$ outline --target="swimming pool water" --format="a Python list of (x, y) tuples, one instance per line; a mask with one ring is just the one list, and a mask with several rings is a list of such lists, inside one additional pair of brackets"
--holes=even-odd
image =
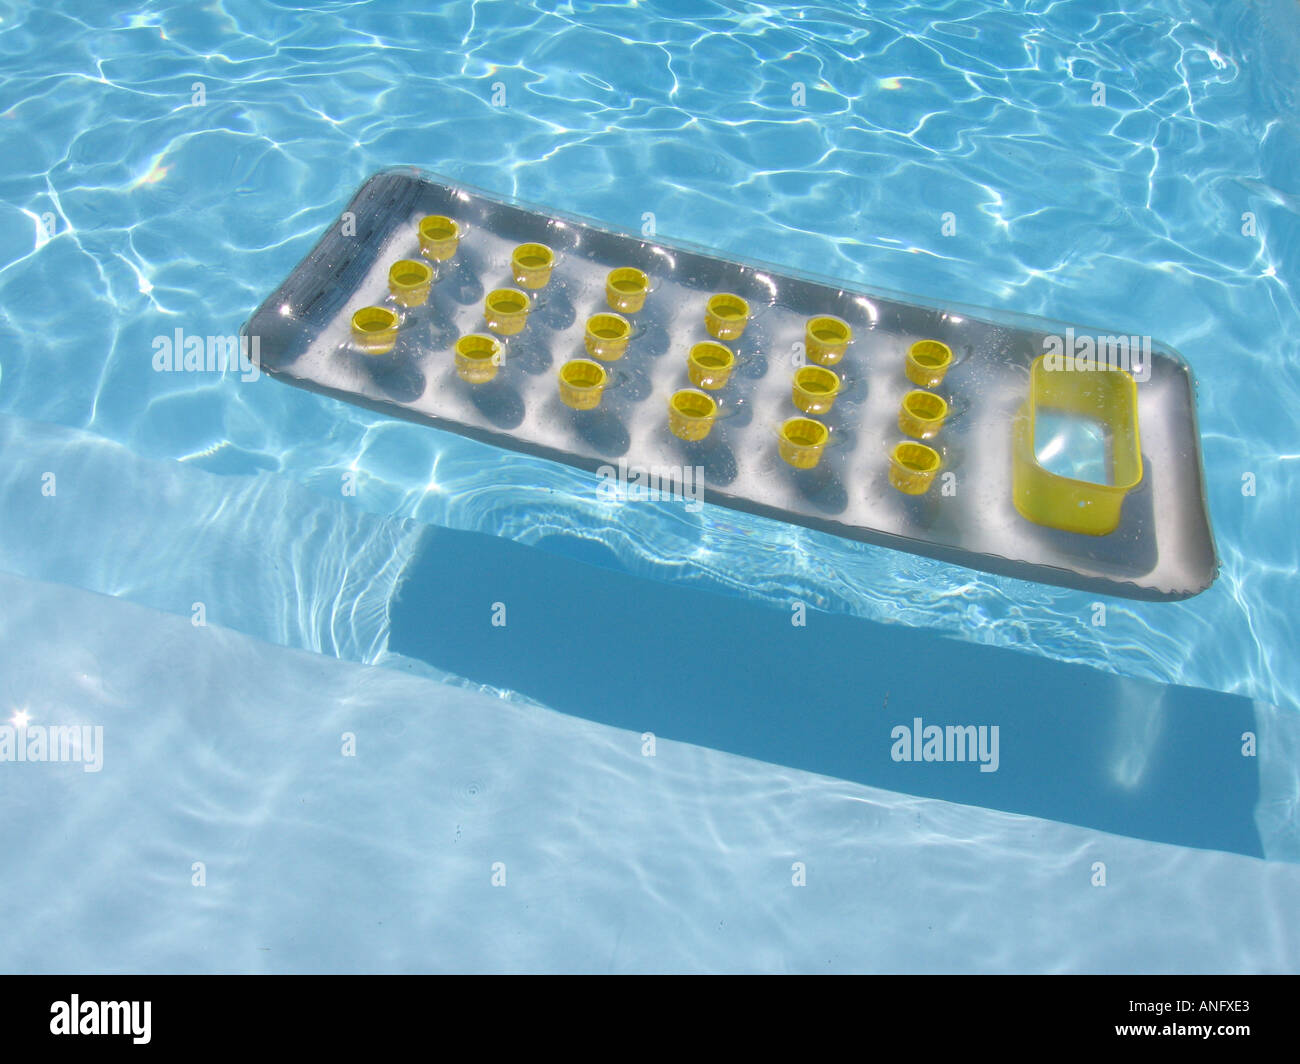
[[(235, 608), (239, 584), (201, 593), (232, 602), (219, 625), (361, 662), (383, 656), (385, 603), (422, 524), (493, 534), (689, 587), (707, 587), (785, 610), (793, 598), (820, 610), (1096, 667), (1124, 678), (1209, 689), (1300, 713), (1296, 609), (1300, 588), (1294, 514), (1300, 318), (1294, 279), (1300, 262), (1300, 9), (1287, 0), (1222, 5), (1185, 0), (951, 0), (938, 4), (510, 3), (332, 3), (303, 12), (268, 0), (193, 4), (0, 3), (0, 415), (85, 435), (32, 435), (32, 452), (173, 461), (229, 480), (231, 494), (177, 480), (159, 499), (200, 491), (191, 520), (253, 528), (270, 543), (293, 543), (303, 520), (329, 522), (293, 492), (345, 505), (356, 527), (295, 553), (282, 616)], [(1155, 336), (1180, 350), (1197, 375), (1207, 489), (1223, 570), (1210, 591), (1177, 605), (1108, 600), (1102, 626), (1091, 595), (989, 576), (716, 509), (599, 501), (582, 474), (258, 380), (154, 370), (155, 337), (229, 335), (308, 250), (366, 175), (408, 162), (494, 192), (847, 281)], [(152, 584), (117, 553), (27, 548), (0, 557), (0, 569), (110, 593), (183, 615), (224, 564), (215, 550), (168, 549), (170, 575)], [(159, 549), (129, 493), (104, 482), (101, 516), (143, 556)], [(338, 584), (373, 588), (358, 622), (338, 596)]]
[[(342, 5), (308, 15), (271, 4), (145, 6), (49, 5), (8, 11), (3, 24), (4, 264), (5, 345), (2, 409), (93, 430), (150, 456), (177, 458), (220, 473), (271, 469), (334, 494), (344, 469), (357, 471), (358, 506), (537, 541), (552, 533), (600, 536), (628, 565), (650, 572), (682, 556), (737, 587), (876, 617), (886, 616), (1125, 671), (1300, 705), (1292, 620), (1298, 563), (1287, 509), (1295, 450), (1289, 413), (1296, 405), (1296, 235), (1295, 6), (1142, 4), (1140, 19), (1119, 3), (966, 4), (790, 7), (750, 16), (707, 5), (694, 17), (671, 5)], [(639, 230), (649, 212), (659, 232), (730, 251), (934, 297), (1032, 312), (1158, 336), (1180, 349), (1198, 374), (1208, 490), (1225, 570), (1213, 591), (1181, 607), (1113, 605), (1104, 631), (1087, 624), (1089, 597), (1005, 581), (737, 518), (634, 505), (612, 514), (555, 498), (572, 482), (565, 471), (519, 459), (492, 461), (481, 447), (278, 389), (152, 372), (152, 339), (166, 333), (229, 334), (332, 220), (350, 190), (374, 170), (399, 161)], [(40, 241), (35, 226), (46, 213), (56, 218), (54, 237)], [(1093, 107), (1094, 85), (1105, 86), (1107, 107)], [(1255, 474), (1256, 495), (1242, 496), (1244, 474)], [(943, 213), (952, 212), (956, 234), (942, 236)]]

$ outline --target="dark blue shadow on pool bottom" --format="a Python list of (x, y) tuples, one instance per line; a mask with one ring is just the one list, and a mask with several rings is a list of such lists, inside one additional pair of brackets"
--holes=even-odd
[[(1256, 758), (1242, 756), (1242, 733), (1255, 730), (1254, 706), (1244, 697), (1128, 679), (1031, 654), (955, 641), (912, 628), (808, 611), (804, 628), (791, 624), (795, 613), (731, 596), (630, 575), (622, 570), (480, 534), (432, 528), (392, 607), (390, 649), (481, 683), (516, 690), (553, 708), (598, 722), (886, 789), (1050, 819), (1149, 840), (1263, 856), (1254, 816), (1258, 792)], [(894, 755), (919, 750), (912, 738), (919, 717), (922, 741), (927, 727), (998, 726), (997, 771), (981, 771), (976, 761), (896, 761)], [(504, 626), (493, 626), (495, 603), (505, 606)]]

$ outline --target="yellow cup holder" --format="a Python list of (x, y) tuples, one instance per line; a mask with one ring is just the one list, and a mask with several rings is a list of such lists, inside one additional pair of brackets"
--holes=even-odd
[(524, 329), (532, 305), (529, 297), (525, 293), (512, 289), (498, 289), (489, 292), (484, 301), (484, 316), (488, 329), (500, 335), (516, 335)]
[(738, 339), (744, 333), (750, 314), (749, 304), (740, 296), (730, 293), (719, 293), (710, 297), (707, 303), (705, 321), (707, 332), (716, 339), (726, 341)]
[(585, 359), (575, 359), (563, 364), (558, 373), (558, 384), (561, 401), (570, 408), (582, 411), (595, 409), (600, 404), (604, 390), (609, 382), (609, 373), (597, 362)]
[(585, 325), (584, 340), (587, 353), (593, 357), (608, 362), (615, 361), (622, 358), (626, 352), (632, 333), (631, 323), (624, 318), (614, 313), (600, 313), (590, 317)]
[(351, 332), (354, 343), (358, 349), (368, 355), (380, 355), (388, 353), (395, 345), (398, 333), (399, 321), (397, 314), (387, 307), (370, 306), (359, 309), (351, 318)]
[(396, 301), (404, 307), (411, 308), (423, 305), (428, 299), (433, 282), (433, 270), (426, 262), (408, 259), (395, 261), (390, 268), (388, 277), (389, 289)]
[(907, 435), (923, 440), (928, 440), (936, 436), (942, 428), (950, 412), (949, 404), (940, 396), (927, 391), (913, 390), (905, 395), (900, 406), (898, 420), (900, 430)]
[(511, 264), (512, 272), (515, 282), (525, 289), (535, 290), (544, 287), (550, 280), (555, 261), (555, 255), (551, 247), (538, 243), (526, 243), (516, 247), (512, 253)]
[(612, 270), (607, 276), (606, 285), (606, 298), (608, 306), (615, 311), (623, 313), (637, 313), (643, 308), (650, 286), (649, 279), (643, 271), (629, 266)]
[(688, 376), (694, 386), (707, 390), (718, 390), (725, 386), (735, 364), (735, 357), (732, 351), (722, 344), (711, 341), (705, 341), (694, 345), (689, 350), (687, 361)]
[(794, 374), (792, 389), (792, 399), (795, 406), (805, 414), (819, 415), (829, 413), (842, 386), (839, 376), (831, 370), (817, 365), (800, 367)]
[[(1135, 381), (1129, 373), (1119, 369), (1102, 368), (1049, 370), (1043, 355), (1031, 366), (1029, 398), (1014, 420), (1012, 498), (1018, 512), (1032, 522), (1057, 529), (1096, 536), (1110, 534), (1119, 525), (1124, 497), (1141, 482), (1143, 476)], [(1035, 434), (1038, 417), (1047, 411), (1100, 424), (1107, 438), (1108, 484), (1063, 476), (1042, 467), (1036, 452)]]
[(822, 366), (830, 366), (840, 362), (852, 340), (852, 330), (848, 323), (834, 316), (819, 316), (809, 319), (805, 328), (805, 350), (809, 361)]
[(674, 392), (669, 401), (669, 428), (673, 434), (684, 441), (693, 442), (705, 439), (711, 431), (718, 413), (718, 404), (713, 398), (702, 391), (685, 389)]
[(953, 354), (947, 344), (931, 339), (916, 341), (909, 347), (905, 359), (905, 370), (907, 378), (918, 387), (930, 389), (939, 386), (953, 363)]
[(418, 235), (422, 254), (426, 257), (440, 262), (449, 260), (455, 256), (462, 233), (459, 225), (450, 217), (433, 215), (423, 217), (418, 226)]
[(829, 439), (829, 431), (825, 425), (811, 418), (797, 417), (786, 420), (781, 426), (778, 433), (778, 452), (787, 463), (796, 469), (812, 469), (819, 464)]
[(897, 444), (890, 454), (889, 482), (900, 492), (911, 495), (919, 495), (927, 492), (942, 464), (942, 457), (936, 450), (924, 444), (910, 441)]
[(502, 362), (503, 346), (496, 337), (484, 334), (468, 334), (459, 338), (454, 345), (454, 358), (457, 375), (464, 381), (471, 384), (480, 384), (488, 382), (495, 378)]

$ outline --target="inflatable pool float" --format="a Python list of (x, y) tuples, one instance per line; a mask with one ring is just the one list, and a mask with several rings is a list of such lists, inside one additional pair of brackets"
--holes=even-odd
[(709, 503), (998, 574), (1134, 598), (1173, 601), (1210, 586), (1219, 567), (1206, 507), (1192, 373), (1177, 352), (1146, 340), (990, 311), (941, 305), (714, 255), (688, 245), (618, 232), (586, 220), (508, 200), (409, 168), (397, 168), (369, 178), (316, 246), (243, 327), (257, 342), (262, 370), (284, 381), (395, 416), (605, 475), (620, 463), (668, 478), (698, 473)]

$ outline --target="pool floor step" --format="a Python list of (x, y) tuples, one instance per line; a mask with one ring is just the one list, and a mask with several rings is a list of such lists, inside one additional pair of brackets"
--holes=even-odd
[[(1300, 860), (1295, 821), (1297, 726), (1292, 717), (1239, 697), (1134, 680), (1041, 657), (947, 639), (913, 628), (803, 610), (803, 625), (791, 611), (648, 578), (495, 537), (381, 518), (273, 475), (217, 476), (174, 462), (152, 461), (90, 433), (0, 415), (0, 443), (8, 459), (0, 476), (0, 570), (96, 591), (283, 645), (479, 685), (601, 722), (894, 790), (1029, 814), (1162, 841)], [(997, 770), (971, 761), (927, 760), (926, 728), (943, 728), (943, 739), (989, 741), (998, 726)], [(1242, 756), (1246, 735), (1255, 736), (1255, 756)], [(602, 549), (589, 544), (587, 560), (606, 561)], [(915, 738), (900, 746), (896, 728)]]
[[(659, 738), (650, 757), (643, 735), (405, 675), (282, 647), (111, 597), (0, 573), (0, 689), (6, 706), (26, 706), (33, 725), (102, 726), (104, 759), (97, 773), (71, 763), (0, 763), (0, 851), (7, 855), (0, 899), (24, 910), (0, 938), (0, 969), (33, 973), (79, 971), (321, 972), (500, 971), (1275, 972), (1299, 970), (1300, 866), (1135, 840), (1071, 825), (876, 789)], [(659, 695), (665, 704), (681, 693), (681, 676), (665, 675)], [(610, 702), (626, 687), (626, 673), (610, 675)]]

